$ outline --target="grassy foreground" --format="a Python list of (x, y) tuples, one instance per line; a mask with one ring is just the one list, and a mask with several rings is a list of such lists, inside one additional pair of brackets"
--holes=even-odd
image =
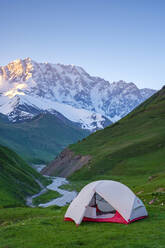
[(62, 221), (67, 207), (61, 208), (53, 207), (45, 209), (36, 208), (34, 209), (26, 208), (4, 209), (0, 210), (0, 248), (73, 248), (81, 247), (98, 248), (102, 247), (109, 248), (152, 248), (165, 248), (165, 237), (164, 233), (165, 221), (165, 211), (163, 207), (159, 206), (155, 207), (152, 206), (148, 207), (149, 217), (143, 220), (128, 225), (111, 223), (82, 223), (78, 228), (74, 223)]
[[(128, 185), (144, 202), (150, 217), (143, 220), (138, 221), (128, 225), (113, 223), (83, 223), (78, 227), (72, 222), (64, 222), (64, 215), (67, 207), (55, 207), (57, 206), (41, 209), (43, 208), (30, 208), (26, 207), (6, 208), (0, 210), (0, 248), (73, 248), (81, 247), (88, 248), (98, 248), (102, 247), (107, 248), (165, 248), (165, 237), (164, 233), (165, 223), (165, 194), (160, 190), (164, 184), (164, 175), (162, 174), (158, 175), (150, 179), (144, 176), (140, 177), (136, 176), (132, 178), (126, 177), (113, 176), (112, 178), (107, 177), (107, 178), (120, 181)], [(71, 190), (75, 189), (79, 190), (90, 181), (75, 181), (70, 184), (62, 186)], [(152, 199), (156, 199), (151, 205), (149, 204)], [(101, 176), (96, 179), (104, 179)], [(40, 197), (45, 197), (44, 195)]]

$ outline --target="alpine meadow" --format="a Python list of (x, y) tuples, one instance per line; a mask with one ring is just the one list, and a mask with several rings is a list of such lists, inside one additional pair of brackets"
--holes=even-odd
[(103, 244), (107, 247), (163, 247), (165, 240), (164, 236), (165, 214), (164, 208), (165, 204), (165, 186), (164, 153), (165, 145), (164, 141), (165, 134), (164, 130), (165, 118), (165, 90), (164, 88), (153, 96), (124, 118), (111, 126), (106, 128), (91, 135), (79, 143), (68, 147), (77, 154), (91, 154), (91, 161), (81, 169), (70, 176), (71, 183), (64, 187), (68, 189), (75, 189), (79, 191), (85, 184), (94, 180), (105, 179), (120, 181), (128, 186), (142, 199), (146, 206), (149, 214), (148, 218), (129, 225), (111, 223), (84, 223), (77, 228), (72, 222), (67, 223), (63, 220), (66, 207), (62, 207), (52, 206), (47, 209), (23, 207), (22, 202), (19, 208), (16, 203), (15, 208), (2, 208), (0, 213), (1, 227), (1, 247), (26, 247), (32, 248), (37, 246), (42, 247), (98, 247)]
[(164, 69), (165, 47), (165, 1), (138, 0), (89, 0), (62, 0), (0, 1), (1, 10), (0, 19), (1, 38), (0, 43), (1, 50), (0, 63), (0, 248), (161, 248), (165, 248), (165, 80)]

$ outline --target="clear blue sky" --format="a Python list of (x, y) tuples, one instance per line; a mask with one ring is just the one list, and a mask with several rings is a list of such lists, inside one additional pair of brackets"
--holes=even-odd
[(128, 82), (135, 82), (139, 88), (147, 87), (160, 89), (165, 82), (165, 0), (26, 0), (0, 0), (0, 65), (4, 65), (15, 59), (29, 57), (39, 62), (48, 62), (81, 65), (88, 73), (95, 76), (99, 76), (111, 82), (122, 79)]

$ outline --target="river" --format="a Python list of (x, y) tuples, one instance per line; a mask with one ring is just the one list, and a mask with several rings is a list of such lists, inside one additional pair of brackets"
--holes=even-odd
[(51, 190), (59, 192), (61, 195), (61, 196), (46, 203), (40, 204), (37, 206), (42, 207), (47, 207), (55, 205), (60, 206), (64, 206), (69, 203), (77, 196), (77, 192), (75, 191), (71, 191), (65, 190), (58, 188), (61, 186), (69, 183), (67, 179), (66, 181), (66, 178), (58, 177), (48, 177), (52, 179), (52, 183), (45, 188), (41, 183), (41, 182), (36, 179), (35, 180), (40, 186), (41, 187), (41, 191), (38, 193), (31, 196), (28, 196), (26, 199), (26, 205), (32, 207), (36, 207), (33, 203), (33, 199), (47, 192), (48, 189)]

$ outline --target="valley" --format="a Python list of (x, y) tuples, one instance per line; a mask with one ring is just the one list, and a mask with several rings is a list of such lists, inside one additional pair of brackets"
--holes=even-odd
[[(44, 168), (44, 171), (49, 170), (51, 171), (49, 175), (56, 173), (56, 165), (58, 170), (58, 163), (62, 163), (63, 161), (72, 164), (72, 160), (74, 161), (75, 156), (79, 156), (79, 160), (84, 156), (90, 156), (90, 160), (82, 166), (83, 167), (68, 177), (74, 181), (87, 180), (95, 180), (101, 178), (107, 178), (111, 177), (122, 178), (130, 178), (135, 177), (138, 181), (144, 175), (146, 181), (151, 176), (158, 175), (165, 172), (164, 161), (165, 141), (164, 121), (165, 111), (164, 113), (165, 97), (165, 87), (143, 103), (124, 118), (112, 125), (102, 130), (97, 131), (81, 141), (68, 147), (72, 155), (72, 159), (67, 160), (69, 152), (61, 156), (61, 161), (55, 160), (46, 168)], [(65, 169), (65, 163), (61, 168)], [(54, 167), (54, 171), (50, 169)]]
[[(20, 117), (25, 108), (19, 107), (8, 115), (0, 114), (0, 141), (3, 146), (0, 147), (0, 242), (0, 248), (45, 248), (96, 247), (104, 246), (108, 248), (115, 247), (164, 247), (165, 203), (165, 165), (164, 161), (165, 147), (165, 133), (164, 129), (165, 119), (165, 89), (164, 87), (138, 106), (131, 112), (113, 124), (107, 122), (107, 127), (103, 125), (100, 115), (92, 115), (95, 120), (93, 124), (94, 129), (86, 128), (91, 121), (84, 118), (86, 126), (82, 127), (82, 122), (74, 122), (58, 111), (54, 112), (50, 111), (42, 112), (41, 110), (32, 116), (21, 120)], [(130, 187), (135, 194), (143, 201), (149, 214), (149, 218), (127, 225), (111, 223), (83, 223), (77, 228), (74, 223), (64, 222), (64, 217), (68, 204), (76, 195), (75, 191), (79, 192), (83, 186), (90, 182), (103, 179), (119, 181)], [(27, 162), (35, 167), (36, 162), (39, 173), (27, 164)], [(100, 120), (103, 126), (97, 129)], [(5, 146), (17, 151), (18, 155)], [(31, 207), (26, 206), (27, 201)], [(68, 183), (63, 177), (67, 177)], [(28, 93), (20, 90), (23, 94)], [(47, 167), (43, 166), (46, 161)], [(128, 86), (134, 88), (132, 84)], [(69, 104), (62, 102), (59, 104)], [(26, 106), (26, 110), (31, 108)]]
[(128, 83), (122, 80), (110, 83), (102, 78), (92, 76), (85, 71), (82, 67), (69, 65), (45, 63), (39, 63), (29, 58), (12, 61), (7, 66), (0, 66), (0, 144), (9, 147), (21, 156), (29, 163), (48, 163), (54, 159), (59, 153), (69, 145), (81, 140), (93, 132), (104, 128), (112, 124), (125, 116), (137, 106), (156, 92), (156, 90), (146, 88), (140, 89), (132, 82)]
[(103, 1), (97, 0), (61, 0), (30, 0), (26, 1), (16, 0), (1, 0), (0, 5), (0, 45), (1, 49), (0, 58), (0, 248), (165, 248), (165, 62), (165, 0), (107, 0)]

